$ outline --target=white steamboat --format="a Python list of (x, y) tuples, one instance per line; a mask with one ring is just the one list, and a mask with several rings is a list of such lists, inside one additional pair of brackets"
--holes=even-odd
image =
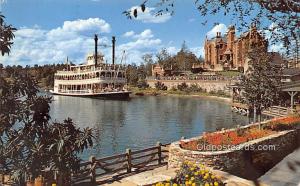
[(54, 76), (54, 89), (51, 93), (58, 95), (71, 96), (88, 97), (92, 97), (112, 99), (128, 99), (131, 92), (126, 89), (127, 82), (126, 79), (126, 66), (121, 64), (115, 64), (115, 37), (111, 40), (113, 41), (112, 50), (112, 64), (108, 64), (104, 63), (104, 56), (97, 51), (98, 41), (97, 35), (95, 35), (95, 53), (87, 56), (86, 64), (80, 65), (68, 65), (67, 69), (61, 71), (57, 71)]

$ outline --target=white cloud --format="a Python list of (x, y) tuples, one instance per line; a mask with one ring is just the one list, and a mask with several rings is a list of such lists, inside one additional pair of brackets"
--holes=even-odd
[(174, 46), (169, 46), (171, 47), (167, 47), (166, 49), (168, 52), (169, 53), (172, 55), (175, 55), (180, 49)]
[[(64, 24), (60, 27), (49, 30), (42, 29), (36, 26), (32, 28), (21, 28), (15, 32), (16, 37), (14, 40), (14, 44), (10, 56), (5, 56), (0, 58), (0, 63), (7, 65), (29, 65), (40, 64), (38, 65), (53, 63), (64, 62), (67, 56), (68, 56), (71, 61), (77, 64), (79, 63), (83, 63), (87, 54), (93, 52), (94, 43), (93, 36), (95, 28), (90, 26), (83, 34), (80, 27), (69, 29), (67, 25), (72, 23)], [(141, 58), (143, 54), (149, 52), (156, 53), (159, 49), (163, 47), (162, 42), (159, 38), (156, 38), (151, 29), (146, 29), (139, 33), (135, 33), (134, 31), (130, 31), (124, 34), (125, 35), (130, 36), (130, 41), (123, 43), (119, 40), (119, 44), (116, 48), (116, 55), (117, 61), (119, 64), (124, 50), (126, 51), (127, 55), (126, 63), (135, 63), (139, 64), (142, 60)], [(109, 62), (111, 61), (111, 48), (104, 48), (100, 47), (99, 50), (105, 55), (105, 59)], [(110, 38), (104, 37), (103, 36), (99, 38), (99, 43), (110, 45)], [(99, 26), (104, 24), (100, 24), (95, 26), (99, 32), (104, 32), (105, 30), (99, 31)], [(81, 20), (80, 23), (85, 24)]]
[(80, 19), (73, 21), (65, 21), (62, 27), (59, 27), (55, 29), (51, 30), (50, 34), (54, 35), (55, 36), (59, 35), (62, 32), (73, 34), (94, 33), (100, 33), (98, 32), (105, 33), (109, 33), (111, 29), (110, 25), (104, 20), (97, 18), (91, 18), (84, 20)]
[(281, 33), (279, 29), (277, 24), (276, 26), (276, 23), (271, 23), (268, 28), (270, 30), (265, 30), (261, 31), (261, 32), (269, 42), (269, 44), (268, 51), (273, 52), (278, 52), (282, 53), (286, 52), (286, 49), (284, 47), (282, 42), (274, 40), (274, 35), (278, 36), (282, 36), (282, 31)]
[[(0, 58), (0, 63), (7, 65), (21, 64), (28, 65), (63, 62), (68, 55), (70, 59), (75, 59), (77, 63), (79, 62), (83, 62), (86, 54), (93, 49), (93, 33), (105, 33), (110, 32), (110, 25), (104, 20), (97, 18), (90, 18), (85, 20), (65, 21), (62, 26), (51, 30), (45, 30), (35, 26), (32, 28), (21, 28), (15, 32), (14, 44), (12, 47), (10, 56), (5, 56)], [(110, 42), (106, 37), (101, 37), (99, 42), (106, 43)]]
[(161, 39), (155, 37), (151, 29), (145, 29), (145, 30), (139, 33), (130, 32), (126, 32), (123, 36), (125, 35), (129, 35), (129, 36), (132, 40), (126, 43), (121, 44), (117, 47), (117, 51), (120, 55), (124, 49), (125, 50), (127, 54), (126, 61), (128, 63), (134, 63), (138, 64), (142, 62), (142, 55), (146, 53), (156, 53), (159, 49), (163, 47)]
[[(171, 14), (169, 13), (164, 13), (161, 15), (157, 16), (155, 10), (156, 12), (155, 8), (151, 7), (146, 7), (145, 11), (143, 12), (139, 6), (134, 6), (130, 8), (131, 14), (131, 15), (133, 18), (133, 19), (141, 21), (145, 23), (163, 23), (167, 21), (171, 18)], [(136, 19), (133, 15), (134, 9), (137, 9), (137, 16)]]
[(133, 49), (139, 49), (152, 48), (156, 46), (158, 46), (163, 42), (159, 39), (139, 39), (135, 41), (129, 42), (125, 44), (120, 45), (120, 47), (128, 50)]
[[(204, 56), (204, 47), (202, 46), (198, 47), (192, 47), (187, 49), (198, 57), (201, 55), (203, 58)], [(176, 55), (178, 51), (179, 52), (180, 50), (181, 49), (174, 46), (171, 46), (166, 48), (168, 52), (172, 55)]]
[(80, 19), (75, 21), (68, 21), (64, 22), (63, 29), (66, 30), (80, 32), (90, 31), (95, 30), (99, 30), (104, 33), (109, 33), (111, 29), (110, 25), (104, 20), (103, 19), (95, 18), (90, 18), (86, 20), (84, 20)]
[(215, 37), (217, 32), (221, 32), (223, 35), (226, 31), (227, 33), (227, 26), (224, 24), (219, 24), (215, 26), (208, 32), (206, 33), (208, 34), (206, 34), (208, 38), (212, 38)]
[(160, 45), (162, 42), (160, 39), (156, 38), (154, 38), (154, 36), (151, 30), (149, 29), (147, 29), (138, 34), (134, 34), (134, 35), (130, 34), (132, 33), (128, 34), (133, 36), (130, 36), (135, 40), (124, 44), (121, 44), (119, 47), (122, 49), (127, 50), (138, 49), (153, 48), (160, 46)]
[(191, 23), (196, 21), (196, 19), (195, 18), (191, 18), (187, 21)]
[(279, 44), (271, 44), (268, 49), (268, 51), (272, 52), (276, 52), (283, 53), (287, 51), (285, 50), (282, 43), (277, 43)]
[(135, 33), (134, 31), (127, 31), (129, 32), (125, 32), (123, 35), (123, 37), (130, 37), (136, 34)]
[(154, 36), (152, 32), (153, 31), (149, 29), (145, 29), (145, 30), (138, 34), (134, 34), (136, 33), (133, 31), (129, 31), (124, 33), (123, 36), (124, 37), (128, 37), (136, 39), (146, 39), (153, 38)]
[(147, 39), (152, 38), (155, 36), (151, 33), (153, 32), (149, 29), (147, 29), (145, 30), (139, 34), (135, 35), (134, 34), (134, 38), (141, 39)]
[(197, 56), (197, 57), (202, 56), (204, 59), (204, 47), (202, 46), (198, 47), (189, 48), (191, 49), (189, 50)]

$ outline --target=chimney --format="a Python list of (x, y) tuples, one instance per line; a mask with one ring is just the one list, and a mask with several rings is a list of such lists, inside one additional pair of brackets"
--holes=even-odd
[(95, 62), (95, 66), (97, 66), (97, 51), (98, 41), (98, 37), (96, 33), (94, 37), (95, 45), (95, 54), (94, 58)]
[(112, 63), (113, 67), (115, 63), (115, 44), (116, 40), (114, 35), (112, 38)]

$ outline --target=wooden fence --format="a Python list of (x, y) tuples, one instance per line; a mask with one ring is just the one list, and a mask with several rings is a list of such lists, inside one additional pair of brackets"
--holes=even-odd
[(140, 150), (132, 151), (131, 149), (127, 149), (125, 153), (120, 154), (102, 158), (98, 159), (92, 156), (89, 161), (85, 162), (80, 165), (80, 170), (72, 175), (72, 182), (75, 183), (86, 182), (90, 182), (95, 183), (97, 179), (107, 175), (115, 174), (118, 175), (118, 174), (122, 175), (134, 172), (137, 172), (148, 167), (155, 165), (162, 165), (167, 162), (168, 154), (168, 148), (169, 144), (162, 144), (158, 142), (156, 146), (151, 147)]
[(282, 117), (287, 116), (287, 115), (292, 113), (296, 113), (296, 109), (287, 108), (287, 107), (276, 106), (272, 106), (270, 107), (265, 110), (263, 110), (262, 114), (273, 117)]

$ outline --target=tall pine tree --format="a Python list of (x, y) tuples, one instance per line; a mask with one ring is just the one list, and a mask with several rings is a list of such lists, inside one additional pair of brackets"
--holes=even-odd
[(249, 68), (241, 78), (241, 80), (237, 85), (243, 90), (241, 98), (242, 102), (248, 105), (251, 110), (254, 111), (254, 116), (256, 119), (256, 115), (260, 115), (263, 109), (278, 104), (279, 100), (280, 83), (280, 67), (272, 63), (272, 54), (266, 52), (265, 48), (258, 47), (251, 50), (248, 54), (248, 60)]

